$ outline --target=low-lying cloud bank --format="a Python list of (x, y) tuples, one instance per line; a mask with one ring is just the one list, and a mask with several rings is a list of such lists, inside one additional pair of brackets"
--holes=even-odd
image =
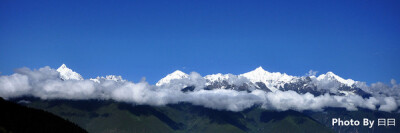
[[(128, 81), (122, 81), (104, 80), (100, 82), (96, 82), (87, 79), (83, 80), (64, 80), (60, 79), (60, 74), (56, 70), (49, 67), (44, 67), (37, 70), (31, 70), (28, 68), (21, 68), (16, 70), (14, 74), (8, 75), (0, 76), (0, 96), (4, 98), (11, 98), (23, 96), (34, 96), (43, 99), (77, 99), (81, 100), (88, 99), (111, 99), (135, 104), (160, 105), (172, 104), (182, 102), (188, 102), (193, 104), (215, 109), (235, 111), (240, 111), (255, 105), (259, 105), (266, 109), (282, 111), (291, 109), (299, 111), (308, 110), (321, 111), (327, 107), (341, 107), (351, 111), (360, 108), (365, 108), (373, 110), (388, 111), (386, 112), (398, 111), (398, 105), (400, 105), (400, 89), (398, 84), (393, 79), (391, 85), (387, 85), (382, 83), (376, 83), (369, 86), (364, 85), (363, 89), (373, 94), (373, 97), (367, 98), (363, 98), (357, 95), (337, 96), (327, 94), (318, 96), (315, 96), (309, 93), (304, 94), (300, 94), (293, 91), (282, 91), (268, 92), (256, 89), (250, 92), (221, 89), (208, 90), (204, 90), (204, 81), (198, 73), (192, 72), (189, 78), (184, 80), (172, 80), (171, 84), (159, 86), (151, 85), (144, 81), (136, 83)], [(180, 90), (187, 85), (195, 85), (194, 91), (186, 92)]]

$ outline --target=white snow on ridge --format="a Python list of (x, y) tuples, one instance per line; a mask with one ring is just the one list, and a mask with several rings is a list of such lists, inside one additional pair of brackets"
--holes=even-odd
[(272, 73), (265, 70), (260, 66), (261, 67), (259, 67), (252, 71), (239, 75), (240, 76), (246, 77), (248, 79), (253, 83), (260, 82), (264, 83), (269, 89), (274, 92), (275, 91), (279, 89), (279, 87), (283, 87), (284, 84), (289, 83), (293, 81), (293, 79), (295, 79), (298, 77), (288, 75), (285, 73), (276, 72), (272, 72)]
[(57, 70), (60, 74), (60, 78), (64, 80), (83, 80), (83, 77), (79, 74), (75, 72), (70, 69), (64, 64), (62, 64)]
[(156, 86), (159, 86), (170, 83), (171, 81), (172, 80), (177, 79), (181, 79), (188, 78), (189, 76), (189, 75), (179, 70), (174, 71), (173, 73), (169, 74), (165, 77), (159, 80), (156, 84)]
[[(0, 96), (7, 98), (11, 98), (23, 96), (32, 96), (44, 99), (61, 99), (80, 100), (97, 99), (112, 100), (142, 105), (159, 106), (184, 102), (219, 110), (240, 111), (258, 105), (265, 109), (269, 109), (278, 111), (293, 110), (301, 111), (305, 110), (322, 111), (327, 107), (343, 108), (352, 111), (362, 108), (381, 111), (392, 112), (399, 112), (400, 99), (399, 96), (399, 84), (393, 79), (390, 86), (380, 82), (367, 86), (370, 92), (371, 96), (367, 96), (357, 88), (353, 88), (343, 87), (346, 85), (352, 85), (358, 87), (361, 82), (348, 79), (344, 79), (330, 72), (316, 76), (291, 76), (284, 73), (266, 71), (260, 67), (252, 71), (240, 75), (226, 74), (218, 74), (202, 76), (194, 71), (189, 75), (178, 70), (168, 75), (157, 83), (158, 86), (151, 85), (147, 82), (143, 81), (136, 83), (128, 81), (122, 82), (118, 81), (124, 80), (119, 76), (110, 75), (93, 79), (94, 83), (88, 79), (82, 80), (82, 76), (68, 68), (64, 64), (56, 71), (48, 66), (38, 69), (32, 70), (28, 68), (23, 68), (16, 70), (16, 74), (0, 76)], [(264, 83), (269, 87), (277, 89), (283, 83), (292, 83), (288, 87), (281, 91), (269, 92), (269, 90), (265, 90)], [(322, 89), (322, 95), (314, 95), (311, 91), (318, 91)], [(252, 82), (263, 82), (259, 89)], [(217, 82), (209, 86), (205, 86), (207, 82)], [(295, 89), (304, 89), (308, 94)], [(236, 85), (244, 82), (243, 86)], [(329, 92), (333, 94), (325, 94)]]
[[(278, 90), (282, 87), (283, 88), (285, 84), (297, 82), (302, 77), (292, 76), (285, 73), (275, 72), (269, 72), (265, 70), (261, 67), (259, 67), (254, 70), (243, 74), (238, 75), (228, 74), (223, 74), (219, 73), (215, 74), (207, 75), (203, 77), (206, 81), (205, 86), (210, 85), (215, 82), (221, 82), (225, 81), (229, 84), (233, 84), (240, 85), (244, 83), (251, 83), (257, 86), (256, 82), (261, 82), (265, 84), (270, 90), (274, 92)], [(315, 76), (310, 76), (310, 78), (314, 80), (317, 85), (321, 87), (322, 86), (326, 88), (338, 87), (342, 85), (346, 85), (350, 87), (355, 84), (357, 85), (358, 81), (355, 81), (351, 79), (344, 79), (337, 75), (332, 72), (327, 72), (326, 74), (322, 74), (317, 77)], [(190, 76), (178, 70), (168, 75), (155, 84), (159, 86), (170, 83), (171, 80), (188, 78)], [(328, 87), (324, 85), (329, 85)]]
[[(60, 74), (60, 78), (64, 80), (84, 80), (82, 76), (79, 73), (75, 72), (67, 67), (65, 64), (62, 64), (57, 70)], [(112, 75), (108, 75), (105, 77), (101, 76), (101, 77), (92, 78), (88, 79), (94, 82), (99, 83), (102, 81), (108, 80), (117, 82), (121, 82), (126, 81), (120, 76)]]
[(356, 83), (357, 82), (351, 79), (344, 79), (337, 75), (332, 72), (328, 71), (330, 72), (325, 73), (327, 74), (322, 74), (317, 77), (316, 79), (319, 81), (327, 80), (330, 81), (335, 81), (335, 80), (341, 83), (351, 87), (352, 85)]
[(206, 85), (210, 85), (215, 82), (222, 82), (224, 81), (228, 83), (228, 84), (241, 85), (245, 83), (251, 82), (246, 78), (241, 76), (230, 74), (223, 74), (220, 73), (216, 74), (207, 75), (203, 78), (205, 78), (207, 82), (206, 81)]
[(216, 74), (206, 75), (204, 78), (209, 81), (212, 82), (217, 82), (221, 81), (226, 80), (230, 77), (228, 74), (223, 74), (220, 73)]
[[(228, 74), (222, 74), (220, 73), (208, 75), (201, 77), (205, 82), (192, 81), (205, 86), (210, 85), (215, 82), (221, 82), (225, 81), (229, 84), (241, 85), (244, 83), (252, 83), (252, 85), (258, 86), (255, 82), (261, 82), (265, 84), (270, 90), (274, 92), (284, 86), (285, 84), (297, 82), (301, 77), (293, 76), (278, 72), (269, 72), (265, 70), (260, 66), (254, 70), (249, 72), (238, 75)], [(327, 72), (326, 74), (322, 74), (317, 77), (315, 76), (309, 76), (316, 84), (320, 86), (326, 84), (331, 86), (326, 87), (328, 88), (337, 87), (342, 85), (346, 85), (350, 87), (354, 85), (358, 86), (361, 82), (350, 79), (344, 79), (337, 75), (332, 72)], [(60, 74), (60, 78), (64, 80), (83, 80), (83, 77), (79, 74), (70, 69), (63, 63), (57, 70)], [(161, 79), (156, 83), (156, 86), (160, 86), (165, 84), (169, 84), (173, 80), (185, 79), (189, 78), (189, 75), (179, 70), (177, 70), (172, 73)], [(99, 83), (106, 80), (118, 82), (122, 82), (126, 81), (120, 76), (112, 75), (108, 75), (105, 77), (98, 77), (88, 79), (94, 82)]]

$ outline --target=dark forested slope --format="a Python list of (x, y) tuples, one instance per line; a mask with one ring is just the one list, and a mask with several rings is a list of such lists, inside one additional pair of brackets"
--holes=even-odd
[(81, 128), (73, 123), (70, 122), (62, 118), (45, 111), (31, 108), (19, 105), (15, 103), (11, 102), (5, 100), (0, 97), (0, 133), (4, 132), (21, 133), (33, 133), (37, 132), (44, 133), (85, 133), (86, 131)]

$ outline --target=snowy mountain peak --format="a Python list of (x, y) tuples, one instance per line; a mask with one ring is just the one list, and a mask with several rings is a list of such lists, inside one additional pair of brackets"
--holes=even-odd
[(242, 74), (241, 75), (245, 77), (250, 79), (251, 81), (254, 80), (257, 82), (263, 81), (269, 79), (271, 75), (271, 73), (265, 70), (264, 70), (261, 66), (257, 68), (252, 71)]
[(185, 76), (186, 75), (187, 77), (187, 74), (179, 70), (177, 70), (172, 73), (168, 75), (175, 76)]
[(63, 64), (57, 69), (64, 69), (68, 67), (64, 64)]
[(279, 89), (281, 86), (282, 88), (284, 84), (290, 82), (296, 77), (288, 75), (285, 73), (276, 72), (272, 72), (272, 73), (265, 70), (260, 66), (254, 70), (240, 75), (241, 76), (245, 77), (254, 83), (259, 82), (260, 82), (264, 83), (271, 91), (275, 91)]
[(188, 78), (189, 76), (189, 75), (179, 70), (174, 71), (173, 73), (169, 74), (165, 77), (160, 80), (156, 83), (156, 86), (160, 86), (164, 84), (170, 83), (171, 80), (178, 79)]
[(70, 69), (64, 64), (62, 64), (57, 70), (60, 74), (60, 78), (64, 80), (83, 80), (83, 77), (79, 74), (75, 72)]
[(317, 77), (318, 80), (324, 80), (322, 79), (331, 80), (335, 80), (339, 78), (342, 78), (330, 71), (324, 74), (322, 74)]
[(326, 74), (326, 76), (333, 77), (339, 77), (339, 76), (330, 71), (329, 70)]
[(330, 71), (325, 74), (322, 74), (317, 77), (317, 80), (321, 81), (324, 80), (335, 81), (335, 80), (348, 86), (352, 86), (355, 82), (354, 80), (350, 79), (344, 79), (341, 77), (337, 75)]
[(243, 76), (247, 78), (252, 81), (256, 82), (273, 81), (289, 81), (293, 79), (294, 77), (295, 76), (286, 75), (288, 74), (284, 73), (283, 74), (279, 72), (272, 72), (272, 73), (265, 70), (261, 67), (259, 67), (254, 70), (240, 75)]
[(263, 66), (259, 66), (259, 67), (252, 71), (261, 72), (268, 72), (261, 67)]

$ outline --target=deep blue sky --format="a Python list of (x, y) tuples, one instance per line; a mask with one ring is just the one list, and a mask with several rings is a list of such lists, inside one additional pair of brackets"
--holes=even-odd
[(153, 1), (129, 1), (71, 0), (62, 2), (53, 0), (49, 1), (37, 1), (1, 0), (0, 5), (0, 71), (3, 75), (12, 74), (14, 69), (22, 67), (39, 68), (47, 65), (54, 68), (58, 67), (63, 63), (87, 78), (110, 74), (120, 75), (124, 78), (136, 82), (145, 76), (150, 83), (154, 83), (161, 78), (177, 69), (187, 72), (196, 71), (203, 75), (215, 73), (227, 73), (240, 74), (262, 66), (269, 71), (285, 72), (291, 75), (302, 76), (311, 69), (323, 73), (331, 71), (345, 78), (350, 78), (371, 83), (379, 81), (389, 82), (391, 78), (400, 80), (400, 1), (396, 0), (372, 1), (368, 0), (312, 1), (231, 1), (182, 0), (176, 1), (167, 0)]

